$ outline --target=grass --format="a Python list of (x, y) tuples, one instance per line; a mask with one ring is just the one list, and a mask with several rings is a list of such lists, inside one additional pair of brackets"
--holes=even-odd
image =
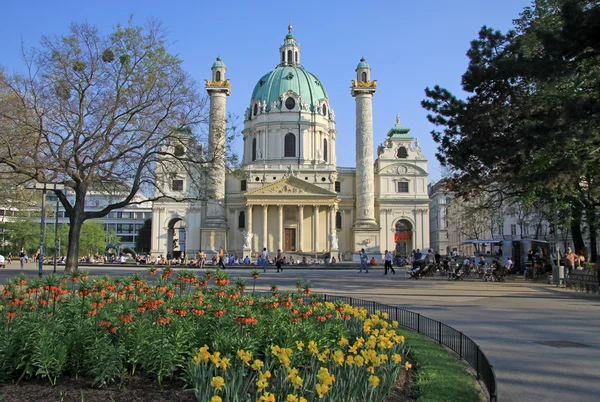
[(416, 374), (414, 380), (414, 385), (417, 391), (417, 402), (441, 402), (445, 401), (458, 402), (477, 402), (481, 400), (479, 387), (476, 381), (469, 372), (465, 364), (457, 359), (438, 344), (426, 337), (410, 331), (406, 336), (406, 345), (410, 348), (409, 357), (415, 361)]

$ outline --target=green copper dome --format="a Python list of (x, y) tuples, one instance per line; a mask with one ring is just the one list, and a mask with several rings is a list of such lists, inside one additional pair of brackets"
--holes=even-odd
[(220, 67), (224, 68), (226, 67), (224, 63), (222, 61), (220, 57), (217, 57), (216, 61), (213, 64), (211, 68), (215, 68)]
[(252, 95), (252, 100), (266, 101), (267, 111), (271, 110), (273, 102), (282, 100), (281, 97), (289, 91), (292, 91), (301, 97), (301, 101), (309, 104), (314, 112), (314, 107), (320, 101), (328, 98), (326, 90), (321, 82), (317, 77), (300, 66), (279, 66), (274, 70), (265, 75), (259, 80), (254, 89)]
[(360, 59), (360, 63), (357, 66), (355, 71), (359, 69), (370, 69), (370, 67), (368, 63), (367, 63), (365, 58), (364, 57)]

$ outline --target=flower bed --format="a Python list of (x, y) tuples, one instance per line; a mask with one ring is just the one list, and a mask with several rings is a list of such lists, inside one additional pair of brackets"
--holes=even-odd
[[(167, 379), (182, 378), (189, 389), (194, 391), (198, 401), (383, 401), (389, 393), (400, 371), (410, 369), (410, 364), (404, 361), (404, 338), (398, 331), (396, 322), (389, 322), (385, 314), (377, 313), (369, 316), (365, 310), (340, 303), (322, 303), (310, 290), (310, 283), (299, 283), (296, 293), (281, 293), (276, 285), (271, 285), (271, 295), (263, 296), (245, 292), (246, 282), (239, 278), (233, 285), (225, 271), (208, 272), (202, 277), (185, 270), (174, 271), (165, 267), (155, 283), (149, 284), (140, 273), (123, 279), (99, 277), (92, 280), (79, 270), (66, 277), (50, 276), (29, 281), (22, 274), (4, 286), (0, 307), (5, 318), (0, 323), (0, 375), (4, 380), (28, 377), (47, 378), (54, 385), (62, 377), (90, 377), (96, 386), (122, 381), (137, 373), (154, 378), (161, 387)], [(152, 276), (160, 273), (148, 270)]]

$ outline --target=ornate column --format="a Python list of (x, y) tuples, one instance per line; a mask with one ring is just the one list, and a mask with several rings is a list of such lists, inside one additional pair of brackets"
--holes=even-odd
[(251, 205), (247, 205), (246, 209), (247, 221), (247, 231), (250, 233), (252, 233), (253, 227), (253, 223), (252, 216), (253, 206)]
[(252, 240), (254, 235), (252, 231), (253, 229), (252, 213), (253, 207), (252, 205), (246, 205), (246, 217), (247, 221), (246, 230), (244, 234), (244, 245), (243, 249), (244, 253), (252, 254), (252, 244), (253, 244)]
[(336, 218), (337, 206), (335, 204), (329, 207), (329, 221), (330, 231), (329, 235), (330, 245), (330, 251), (337, 251), (339, 247), (338, 246), (338, 241), (336, 223)]
[(278, 205), (278, 230), (279, 234), (278, 239), (278, 249), (283, 251), (283, 205)]
[(313, 220), (314, 238), (313, 251), (318, 252), (319, 234), (319, 222), (318, 218), (319, 210), (319, 205), (314, 205), (313, 208)]
[(303, 230), (304, 210), (304, 205), (299, 205), (298, 207), (299, 211), (298, 226), (298, 251), (301, 252), (303, 251), (302, 243), (303, 235)]
[(268, 219), (268, 205), (263, 205), (263, 247), (267, 248), (268, 251), (268, 232), (267, 228), (268, 222), (267, 217)]

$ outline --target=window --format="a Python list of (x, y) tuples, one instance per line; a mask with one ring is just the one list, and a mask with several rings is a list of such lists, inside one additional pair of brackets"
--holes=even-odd
[(336, 229), (341, 230), (342, 228), (342, 217), (341, 212), (337, 211), (336, 214)]
[(523, 234), (525, 235), (529, 235), (529, 229), (528, 225), (523, 225)]
[(288, 57), (288, 64), (292, 64), (293, 60), (293, 54), (292, 50), (288, 50), (287, 59)]
[(245, 180), (241, 180), (241, 184), (240, 182), (241, 187), (241, 191), (246, 191), (247, 189), (247, 181)]
[(339, 193), (340, 191), (341, 193), (341, 182), (337, 181), (335, 183), (335, 191)]
[(398, 192), (404, 193), (408, 193), (409, 191), (409, 183), (407, 182), (398, 182)]
[(238, 218), (238, 228), (240, 229), (244, 229), (245, 227), (245, 211), (240, 211)]
[(328, 146), (327, 139), (323, 139), (323, 158), (326, 163), (328, 160)]
[(181, 145), (176, 145), (174, 149), (174, 154), (176, 157), (180, 157), (184, 155), (184, 147)]
[(135, 237), (133, 236), (120, 236), (120, 239), (122, 243), (131, 243), (135, 242)]
[[(295, 135), (291, 133), (289, 133), (285, 135), (284, 140), (284, 157), (295, 157), (296, 155), (295, 151), (296, 149)], [(286, 102), (286, 107), (287, 105), (287, 100)], [(292, 98), (287, 98), (290, 99)]]
[(281, 62), (284, 63), (285, 61), (285, 52), (282, 52), (281, 55)]
[(123, 217), (123, 212), (117, 212), (117, 219), (122, 219)]
[(295, 52), (295, 62), (298, 63), (298, 52)]
[(221, 72), (219, 71), (217, 71), (215, 75), (216, 82), (217, 81), (221, 81)]
[(183, 181), (184, 180), (178, 179), (172, 181), (172, 190), (175, 191), (183, 191)]
[(503, 225), (499, 225), (498, 230), (499, 235), (503, 236), (504, 234), (504, 227)]
[(258, 106), (256, 102), (254, 105), (253, 111), (253, 115), (256, 116), (258, 112)]
[(367, 74), (366, 72), (362, 72), (361, 79), (362, 82), (366, 82), (367, 80)]
[(405, 147), (399, 147), (397, 153), (397, 157), (400, 158), (406, 158), (408, 157), (408, 153)]
[(511, 227), (511, 235), (514, 236), (518, 233), (517, 232), (516, 224), (511, 224), (510, 229)]
[(257, 141), (255, 137), (252, 142), (252, 161), (256, 161), (257, 157)]
[(322, 107), (322, 112), (325, 117), (327, 114), (327, 107), (324, 103)]
[(288, 110), (293, 110), (295, 107), (296, 103), (294, 98), (290, 97), (288, 97), (285, 102), (285, 105)]

